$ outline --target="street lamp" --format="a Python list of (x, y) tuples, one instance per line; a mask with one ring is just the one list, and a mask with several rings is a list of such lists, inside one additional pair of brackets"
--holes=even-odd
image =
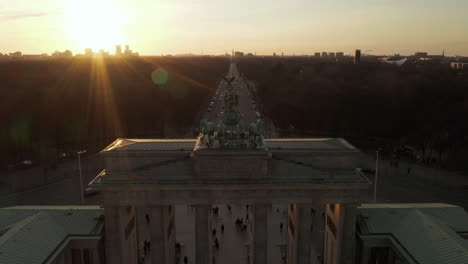
[(376, 201), (377, 190), (378, 174), (378, 170), (379, 154), (379, 149), (377, 149), (376, 154), (376, 164), (375, 171), (374, 188), (374, 203), (376, 203), (377, 199)]
[(86, 150), (80, 150), (82, 151), (77, 151), (78, 161), (79, 168), (80, 184), (81, 203), (83, 206), (84, 204), (84, 197), (83, 182), (81, 166), (81, 160), (80, 155), (86, 153)]

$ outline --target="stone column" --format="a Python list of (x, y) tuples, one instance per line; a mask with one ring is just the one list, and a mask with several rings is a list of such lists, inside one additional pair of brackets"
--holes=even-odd
[(105, 222), (105, 227), (106, 249), (106, 260), (107, 264), (123, 264), (122, 260), (121, 243), (121, 233), (120, 228), (121, 222), (119, 212), (119, 207), (104, 206)]
[(290, 264), (311, 264), (311, 257), (312, 235), (311, 230), (312, 220), (311, 211), (312, 205), (307, 204), (292, 204), (289, 206), (288, 221), (288, 243), (292, 243), (292, 245), (288, 246), (288, 250), (293, 252), (288, 252), (289, 259), (291, 262)]
[(130, 206), (104, 206), (105, 221), (106, 251), (106, 262), (109, 264), (121, 264), (137, 262), (136, 241), (136, 226), (134, 208)]
[(211, 205), (195, 205), (195, 234), (196, 264), (206, 264), (210, 263), (210, 256), (211, 234), (210, 229), (211, 209)]
[(94, 264), (98, 264), (102, 263), (100, 261), (99, 251), (98, 248), (93, 248), (89, 250), (91, 251), (91, 256), (92, 262)]
[(387, 264), (394, 264), (395, 262), (395, 255), (394, 251), (392, 247), (389, 247), (388, 250), (388, 255)]
[(268, 254), (267, 250), (268, 246), (268, 211), (269, 205), (260, 205), (254, 204), (256, 205), (252, 205), (252, 216), (253, 214), (252, 221), (253, 229), (252, 233), (253, 259), (253, 264), (267, 264), (268, 258)]
[(340, 254), (339, 263), (348, 264), (354, 264), (356, 255), (355, 253), (356, 245), (355, 228), (356, 224), (357, 206), (356, 204), (341, 204), (343, 211), (341, 241), (341, 247)]
[(363, 245), (361, 249), (361, 257), (360, 264), (369, 264), (370, 259), (371, 255), (371, 247)]
[(175, 218), (174, 209), (172, 205), (168, 206), (160, 206), (153, 206), (149, 208), (150, 224), (149, 222), (151, 249), (150, 253), (151, 259), (150, 263), (169, 264), (175, 264)]

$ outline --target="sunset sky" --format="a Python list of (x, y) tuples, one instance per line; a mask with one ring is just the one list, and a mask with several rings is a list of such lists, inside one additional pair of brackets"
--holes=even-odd
[(349, 55), (357, 47), (370, 54), (411, 54), (417, 51), (427, 51), (432, 54), (441, 54), (444, 48), (446, 55), (468, 55), (468, 0), (462, 0), (252, 0), (89, 0), (0, 0), (0, 53), (20, 51), (26, 54), (49, 53), (58, 50), (70, 49), (75, 53), (83, 53), (84, 48), (103, 49), (113, 52), (116, 44), (129, 44), (133, 50), (145, 55), (189, 53), (220, 54), (232, 49), (261, 54), (281, 53), (290, 54), (310, 54), (316, 51), (343, 51)]

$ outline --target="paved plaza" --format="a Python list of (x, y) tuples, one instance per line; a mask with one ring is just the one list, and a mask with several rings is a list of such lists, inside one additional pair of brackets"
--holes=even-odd
[[(213, 215), (211, 221), (212, 229), (216, 229), (216, 237), (219, 242), (219, 251), (212, 247), (211, 259), (215, 257), (215, 263), (235, 264), (242, 263), (248, 263), (248, 253), (247, 246), (250, 242), (249, 232), (238, 227), (235, 222), (237, 218), (243, 218), (243, 223), (249, 223), (246, 219), (247, 207), (240, 205), (231, 205), (231, 211), (229, 211), (226, 205), (215, 205), (219, 210), (218, 216)], [(268, 263), (277, 264), (283, 263), (281, 255), (281, 246), (286, 246), (287, 230), (286, 222), (287, 220), (287, 206), (273, 205), (268, 212), (268, 229), (269, 241), (268, 250), (269, 254), (268, 259)], [(194, 263), (195, 255), (195, 242), (194, 209), (189, 206), (175, 206), (176, 212), (176, 235), (177, 241), (182, 245), (180, 262), (183, 263), (184, 256), (188, 257), (190, 263)], [(283, 223), (283, 230), (280, 232), (280, 223)], [(221, 225), (224, 225), (224, 232), (221, 232)], [(279, 212), (275, 211), (279, 208)]]

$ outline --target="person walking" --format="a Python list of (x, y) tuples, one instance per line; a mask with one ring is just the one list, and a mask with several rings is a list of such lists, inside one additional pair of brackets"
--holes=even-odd
[(146, 223), (149, 224), (150, 222), (150, 218), (148, 214), (145, 215), (146, 221)]
[(187, 264), (188, 262), (188, 257), (186, 256), (184, 256), (184, 263)]
[(221, 228), (221, 233), (224, 234), (224, 225), (222, 223)]
[(412, 168), (408, 167), (407, 172), (408, 175), (410, 175), (411, 171), (411, 169)]
[(280, 223), (280, 232), (282, 232), (283, 227), (283, 223), (281, 221)]

